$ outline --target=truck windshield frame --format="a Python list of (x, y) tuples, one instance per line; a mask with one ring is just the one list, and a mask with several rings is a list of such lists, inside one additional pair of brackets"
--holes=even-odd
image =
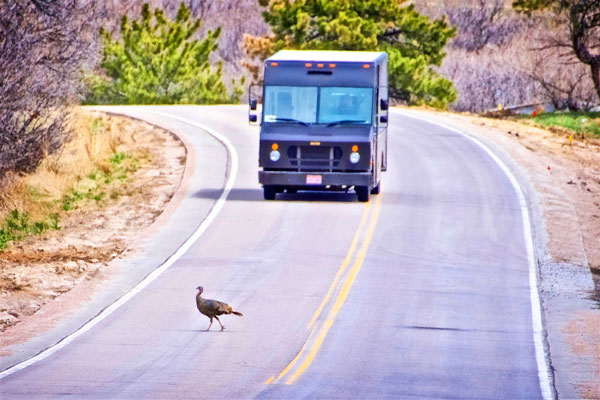
[(328, 126), (344, 125), (348, 124), (357, 125), (371, 125), (373, 118), (373, 88), (369, 87), (314, 86), (289, 86), (269, 85), (265, 87), (263, 123), (295, 123), (303, 125), (314, 124), (324, 124)]

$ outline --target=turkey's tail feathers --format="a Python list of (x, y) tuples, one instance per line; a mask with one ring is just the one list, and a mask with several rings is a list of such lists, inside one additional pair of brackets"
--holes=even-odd
[(244, 315), (240, 312), (234, 311), (232, 311), (232, 313), (239, 316), (243, 316)]

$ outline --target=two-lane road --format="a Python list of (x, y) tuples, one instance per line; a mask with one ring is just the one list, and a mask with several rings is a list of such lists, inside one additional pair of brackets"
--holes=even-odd
[[(264, 201), (257, 180), (258, 131), (248, 126), (246, 107), (121, 107), (118, 111), (130, 114), (192, 137), (206, 134), (184, 120), (204, 124), (229, 139), (240, 161), (236, 179), (223, 207), (199, 239), (173, 265), (105, 319), (54, 354), (0, 380), (0, 398), (203, 398), (450, 398), (531, 399), (551, 396), (543, 367), (544, 356), (535, 345), (535, 310), (540, 304), (532, 304), (530, 258), (521, 202), (507, 174), (480, 146), (457, 132), (393, 111), (390, 126), (389, 167), (382, 180), (382, 194), (360, 204), (354, 194), (303, 193), (279, 196), (277, 201)], [(244, 317), (228, 316), (221, 319), (227, 330), (204, 332), (209, 320), (196, 311), (194, 299), (196, 286), (204, 285), (206, 297), (224, 300), (244, 313)], [(199, 202), (219, 198), (229, 172), (216, 187), (193, 187), (191, 197)], [(195, 149), (197, 159), (226, 153), (217, 145)], [(223, 175), (223, 169), (203, 173)]]

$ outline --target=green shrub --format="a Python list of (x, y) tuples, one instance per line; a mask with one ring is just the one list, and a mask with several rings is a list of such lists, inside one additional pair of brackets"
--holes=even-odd
[(233, 83), (233, 91), (230, 95), (222, 79), (222, 66), (220, 62), (215, 71), (210, 65), (210, 56), (218, 47), (219, 27), (214, 31), (208, 31), (204, 39), (191, 39), (200, 28), (201, 20), (191, 18), (190, 10), (181, 2), (175, 21), (168, 19), (163, 10), (157, 8), (152, 11), (147, 3), (143, 5), (140, 20), (129, 21), (125, 14), (122, 18), (119, 38), (113, 39), (111, 33), (102, 29), (100, 32), (104, 46), (101, 65), (106, 75), (89, 74), (86, 78), (91, 89), (84, 102), (88, 104), (210, 104), (238, 102), (244, 90)]
[(9, 243), (12, 242), (18, 241), (29, 235), (39, 235), (48, 230), (56, 230), (60, 229), (58, 222), (58, 214), (51, 214), (46, 221), (32, 221), (29, 214), (24, 212), (20, 212), (18, 209), (14, 209), (6, 216), (0, 227), (0, 251), (6, 249)]

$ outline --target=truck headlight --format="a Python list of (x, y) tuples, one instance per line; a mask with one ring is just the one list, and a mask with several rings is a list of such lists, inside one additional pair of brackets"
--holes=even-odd
[(350, 162), (354, 164), (358, 163), (360, 159), (360, 154), (357, 152), (352, 152), (350, 155)]
[(271, 151), (270, 156), (271, 161), (275, 162), (279, 160), (280, 158), (280, 152), (276, 150), (272, 150), (274, 151)]

